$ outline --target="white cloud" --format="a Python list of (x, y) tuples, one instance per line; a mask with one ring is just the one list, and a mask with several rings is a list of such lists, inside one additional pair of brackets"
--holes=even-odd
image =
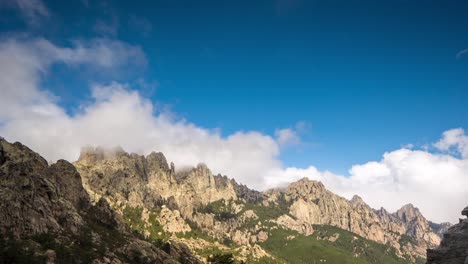
[(38, 87), (40, 80), (47, 72), (50, 64), (60, 62), (72, 66), (87, 64), (102, 69), (119, 67), (130, 64), (146, 64), (146, 58), (140, 47), (131, 45), (118, 41), (106, 39), (96, 39), (89, 41), (74, 41), (72, 47), (60, 47), (42, 38), (31, 39), (18, 37), (0, 39), (0, 84), (2, 95), (0, 99), (2, 110), (0, 114), (0, 120), (18, 119), (28, 115), (32, 117), (45, 112), (62, 112), (55, 103), (55, 98), (46, 91)]
[(468, 159), (458, 159), (446, 154), (433, 154), (425, 151), (402, 149), (385, 153), (381, 161), (371, 161), (364, 164), (355, 165), (349, 170), (350, 176), (339, 175), (328, 172), (321, 172), (312, 166), (306, 169), (289, 168), (276, 172), (277, 173), (268, 179), (271, 186), (297, 180), (304, 177), (322, 181), (328, 189), (349, 199), (355, 194), (359, 194), (365, 201), (375, 208), (384, 207), (391, 211), (395, 211), (404, 204), (411, 203), (418, 207), (428, 219), (439, 222), (446, 221), (455, 222), (460, 215), (461, 209), (465, 207), (468, 200), (468, 192), (466, 188), (468, 184)]
[(454, 148), (456, 152), (458, 152), (462, 157), (467, 158), (468, 158), (468, 136), (464, 135), (464, 130), (461, 128), (455, 128), (457, 129), (452, 129), (444, 132), (443, 135), (442, 139), (434, 144), (434, 146), (440, 150), (445, 151), (449, 151), (453, 149)]
[(114, 83), (104, 86), (92, 86), (92, 101), (82, 106), (81, 112), (70, 115), (56, 103), (56, 98), (39, 87), (40, 80), (52, 63), (64, 63), (71, 66), (85, 64), (95, 67), (112, 67), (127, 63), (131, 60), (140, 60), (145, 57), (139, 49), (120, 42), (105, 40), (96, 40), (83, 43), (78, 41), (71, 47), (61, 47), (43, 39), (6, 39), (0, 46), (0, 86), (2, 90), (0, 118), (0, 134), (8, 139), (21, 141), (39, 152), (50, 160), (64, 158), (72, 161), (77, 159), (81, 147), (87, 145), (100, 145), (110, 147), (120, 145), (128, 151), (138, 152), (147, 154), (154, 150), (164, 152), (169, 160), (176, 162), (177, 166), (195, 165), (200, 162), (206, 162), (214, 171), (232, 175), (239, 175), (237, 179), (256, 188), (262, 188), (262, 179), (258, 173), (281, 165), (277, 159), (279, 148), (275, 140), (269, 136), (254, 132), (237, 132), (223, 139), (218, 131), (201, 128), (187, 121), (174, 118), (172, 114), (154, 109), (153, 104), (124, 84)]
[(284, 129), (279, 129), (275, 130), (275, 135), (278, 143), (282, 146), (294, 145), (300, 143), (300, 138), (296, 131), (290, 128), (286, 128)]
[(44, 39), (39, 39), (33, 42), (34, 47), (38, 49), (37, 53), (43, 55), (45, 62), (62, 62), (70, 65), (83, 64), (108, 68), (114, 68), (128, 63), (145, 65), (147, 63), (145, 55), (139, 46), (133, 46), (123, 42), (104, 38), (99, 38), (89, 41), (81, 41), (75, 40), (72, 47), (59, 47)]
[(468, 180), (467, 137), (462, 129), (447, 130), (435, 146), (443, 151), (459, 151), (461, 158), (454, 157), (451, 152), (435, 154), (425, 150), (410, 149), (405, 147), (384, 154), (381, 160), (351, 166), (348, 175), (338, 175), (328, 171), (320, 171), (313, 166), (306, 168), (285, 168), (279, 159), (280, 147), (287, 143), (300, 141), (296, 131), (301, 127), (277, 130), (275, 138), (255, 131), (239, 132), (223, 137), (218, 130), (202, 128), (186, 120), (175, 118), (173, 114), (157, 108), (128, 85), (117, 83), (91, 86), (92, 100), (84, 104), (79, 113), (70, 115), (56, 103), (58, 99), (38, 86), (52, 63), (64, 63), (71, 66), (87, 64), (93, 67), (108, 68), (127, 64), (133, 60), (145, 60), (143, 52), (137, 47), (111, 40), (97, 40), (85, 42), (76, 42), (70, 47), (61, 47), (43, 39), (5, 39), (0, 45), (0, 135), (11, 141), (21, 141), (51, 160), (62, 158), (76, 160), (83, 145), (99, 145), (107, 147), (122, 146), (125, 150), (145, 154), (154, 150), (164, 152), (169, 161), (174, 161), (177, 167), (195, 165), (200, 162), (206, 163), (214, 173), (223, 173), (253, 188), (260, 189), (284, 185), (304, 177), (320, 180), (332, 191), (348, 198), (357, 193), (375, 208), (382, 206), (392, 211), (409, 202), (416, 204), (429, 219), (436, 221), (455, 221), (468, 198)]

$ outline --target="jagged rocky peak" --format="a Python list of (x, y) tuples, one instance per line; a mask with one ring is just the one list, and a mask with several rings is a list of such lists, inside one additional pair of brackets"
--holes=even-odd
[[(49, 258), (46, 263), (142, 263), (140, 257), (144, 256), (144, 263), (200, 263), (185, 246), (181, 245), (174, 241), (170, 241), (170, 249), (164, 251), (152, 244), (131, 233), (129, 227), (117, 212), (109, 204), (107, 199), (101, 197), (95, 205), (91, 204), (88, 193), (83, 187), (81, 176), (72, 164), (64, 160), (60, 160), (49, 166), (41, 156), (20, 143), (11, 144), (0, 137), (0, 207), (0, 239), (2, 247), (0, 257), (1, 263), (7, 249), (14, 255), (8, 255), (7, 263), (17, 263), (18, 259), (22, 263), (43, 263), (47, 261), (43, 257), (53, 256), (53, 261)], [(105, 158), (102, 150), (98, 149), (83, 155), (83, 159), (92, 158)], [(99, 164), (86, 164), (86, 167), (93, 167), (100, 168)]]
[(26, 146), (19, 142), (16, 142), (12, 144), (6, 141), (4, 138), (0, 137), (0, 166), (9, 161), (12, 161), (12, 163), (16, 163), (20, 161), (30, 166), (33, 166), (33, 169), (41, 169), (43, 170), (47, 168), (48, 164), (46, 160), (37, 153), (33, 151)]
[(468, 206), (466, 207), (462, 210), (461, 214), (465, 216), (468, 216)]
[[(166, 158), (162, 152), (154, 152), (154, 151), (150, 153), (146, 158), (150, 166), (154, 163), (157, 167), (167, 171), (169, 170), (169, 166), (167, 161)], [(174, 170), (174, 166), (172, 162), (171, 165), (171, 170)]]
[(80, 175), (77, 171), (75, 167), (69, 162), (64, 160), (58, 160), (56, 163), (51, 165), (48, 171), (47, 177), (51, 178), (55, 182), (60, 193), (68, 200), (73, 203), (73, 204), (77, 209), (84, 203), (89, 201), (89, 197), (87, 192), (83, 187), (82, 183), (82, 179)]
[(123, 148), (119, 146), (111, 148), (103, 147), (100, 146), (96, 147), (90, 146), (86, 146), (81, 149), (80, 155), (78, 161), (90, 163), (94, 163), (105, 159), (112, 159), (122, 155), (129, 155), (123, 149)]
[(424, 218), (417, 207), (414, 207), (413, 204), (409, 203), (400, 208), (400, 209), (394, 214), (405, 223), (410, 222), (416, 219), (417, 218)]
[(293, 198), (313, 196), (318, 196), (323, 193), (327, 191), (325, 187), (322, 182), (309, 179), (305, 177), (295, 182), (290, 184), (287, 188), (287, 193)]
[(429, 221), (429, 225), (432, 230), (441, 237), (443, 237), (443, 234), (447, 232), (447, 231), (452, 225), (451, 223), (447, 222), (440, 223), (440, 224)]
[(355, 195), (351, 198), (350, 203), (355, 206), (360, 205), (367, 205), (360, 196), (356, 195)]
[(200, 173), (205, 174), (211, 174), (211, 172), (207, 165), (204, 163), (198, 163), (195, 169)]
[(0, 138), (1, 159), (0, 170), (0, 212), (0, 233), (4, 235), (8, 233), (18, 238), (24, 235), (29, 235), (47, 232), (57, 232), (65, 228), (73, 232), (77, 232), (83, 223), (76, 210), (86, 209), (89, 198), (81, 183), (81, 178), (74, 167), (68, 161), (60, 160), (49, 167), (46, 161), (40, 155), (18, 142), (12, 144)]
[[(230, 179), (230, 182), (234, 188), (237, 195), (239, 199), (243, 199), (245, 201), (253, 203), (257, 203), (263, 201), (266, 197), (267, 196), (263, 193), (252, 189), (250, 189), (245, 185), (237, 183), (234, 179)], [(229, 180), (227, 176), (223, 176), (223, 178)]]
[[(450, 227), (444, 235), (439, 247), (435, 249), (427, 249), (427, 264), (459, 264), (468, 263), (468, 218), (461, 218), (459, 223), (454, 225)], [(468, 206), (462, 210), (461, 214), (468, 217)]]

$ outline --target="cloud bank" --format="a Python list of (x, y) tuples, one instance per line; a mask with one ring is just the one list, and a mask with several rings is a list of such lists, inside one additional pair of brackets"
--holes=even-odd
[(57, 103), (60, 99), (39, 85), (53, 64), (62, 64), (71, 67), (83, 66), (104, 69), (146, 63), (146, 58), (142, 50), (137, 46), (110, 39), (96, 39), (88, 41), (74, 42), (68, 47), (60, 46), (41, 38), (17, 38), (11, 37), (0, 41), (0, 135), (11, 141), (21, 141), (52, 161), (61, 158), (73, 161), (77, 159), (81, 148), (88, 145), (98, 145), (106, 147), (122, 146), (127, 151), (147, 154), (153, 151), (162, 151), (170, 161), (175, 161), (176, 167), (191, 166), (203, 161), (216, 173), (225, 174), (250, 187), (261, 190), (272, 187), (281, 186), (304, 177), (321, 181), (332, 191), (348, 198), (357, 193), (375, 208), (382, 206), (392, 211), (410, 202), (419, 207), (424, 215), (434, 221), (455, 221), (468, 198), (468, 193), (465, 188), (468, 184), (468, 138), (462, 128), (445, 131), (438, 142), (434, 143), (435, 152), (402, 148), (384, 153), (380, 160), (352, 166), (349, 170), (349, 175), (340, 175), (327, 171), (320, 171), (313, 166), (306, 168), (286, 168), (278, 157), (284, 145), (301, 144), (297, 131), (304, 125), (300, 124), (293, 128), (278, 128), (274, 137), (254, 131), (239, 131), (225, 137), (216, 129), (202, 128), (184, 119), (176, 118), (174, 114), (157, 108), (128, 84), (113, 82), (90, 86), (91, 100), (83, 102), (79, 112), (70, 114)]

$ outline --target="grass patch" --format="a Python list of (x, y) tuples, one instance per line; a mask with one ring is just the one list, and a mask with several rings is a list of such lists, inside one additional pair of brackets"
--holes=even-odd
[[(331, 226), (318, 225), (314, 227), (316, 231), (312, 236), (305, 236), (293, 231), (280, 228), (276, 230), (271, 230), (271, 234), (268, 240), (260, 245), (271, 254), (276, 257), (277, 262), (296, 263), (321, 263), (325, 260), (329, 263), (357, 264), (364, 263), (389, 264), (398, 264), (409, 263), (409, 261), (398, 257), (395, 253), (395, 249), (389, 246), (365, 239), (353, 233)], [(335, 235), (339, 235), (338, 239), (334, 242), (324, 239)], [(286, 238), (291, 235), (295, 235), (295, 239), (289, 240)]]
[[(143, 208), (139, 207), (133, 207), (127, 206), (123, 211), (123, 218), (126, 223), (136, 235), (143, 239), (148, 240), (152, 242), (158, 247), (162, 247), (166, 243), (170, 236), (170, 234), (166, 233), (161, 225), (157, 219), (157, 211), (150, 211), (147, 224), (142, 218)], [(149, 236), (145, 238), (145, 234)]]

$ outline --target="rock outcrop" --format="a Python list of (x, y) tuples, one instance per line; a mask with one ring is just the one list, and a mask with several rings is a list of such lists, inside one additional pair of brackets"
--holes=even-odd
[[(200, 263), (199, 259), (193, 255), (188, 248), (175, 242), (165, 244), (163, 247), (158, 247), (133, 235), (117, 213), (112, 209), (104, 198), (99, 198), (93, 206), (89, 196), (83, 187), (81, 176), (71, 163), (61, 160), (50, 166), (41, 156), (20, 143), (11, 144), (0, 137), (0, 240), (2, 247), (0, 251), (0, 262), (5, 263), (27, 262), (36, 263), (143, 263)], [(86, 157), (93, 160), (102, 159), (101, 155)]]
[[(460, 219), (459, 223), (450, 227), (444, 235), (439, 247), (432, 249), (427, 249), (427, 264), (464, 264), (468, 263), (468, 218), (464, 217), (463, 219)], [(468, 206), (462, 210), (462, 215), (468, 216)]]
[[(197, 263), (209, 259), (204, 253), (206, 248), (232, 253), (238, 261), (253, 261), (262, 258), (273, 261), (274, 257), (262, 247), (267, 243), (278, 238), (274, 237), (275, 231), (286, 232), (285, 244), (299, 237), (337, 243), (348, 234), (340, 236), (340, 232), (346, 230), (352, 233), (353, 241), (369, 239), (393, 248), (400, 258), (412, 262), (425, 255), (425, 249), (436, 247), (440, 242), (440, 236), (446, 231), (441, 247), (427, 254), (435, 261), (452, 252), (449, 248), (464, 230), (463, 221), (458, 225), (447, 230), (449, 224), (437, 224), (427, 221), (417, 208), (410, 204), (404, 206), (395, 213), (390, 213), (383, 208), (376, 210), (367, 205), (362, 198), (356, 195), (350, 201), (327, 190), (321, 182), (305, 179), (301, 179), (285, 188), (259, 192), (224, 176), (213, 174), (205, 164), (179, 170), (159, 152), (153, 152), (146, 156), (126, 153), (123, 149), (84, 148), (78, 161), (71, 163), (61, 160), (49, 166), (44, 159), (20, 143), (11, 144), (0, 138), (0, 234), (13, 240), (26, 241), (35, 241), (33, 246), (26, 246), (50, 263), (68, 261), (59, 247), (44, 247), (43, 238), (37, 240), (34, 236), (47, 234), (53, 236), (53, 243), (49, 241), (46, 245), (59, 244), (82, 250), (80, 240), (90, 241), (85, 256), (97, 263)], [(365, 247), (354, 246), (352, 253), (356, 257), (363, 255)], [(333, 232), (324, 234), (324, 226), (334, 226)], [(453, 251), (454, 256), (459, 257), (459, 251)]]
[[(101, 196), (105, 196), (114, 203), (126, 204), (132, 207), (139, 207), (154, 208), (172, 199), (172, 207), (177, 209), (184, 218), (191, 219), (196, 208), (221, 199), (237, 199), (236, 188), (226, 177), (214, 176), (205, 164), (200, 164), (195, 168), (181, 171), (176, 173), (173, 165), (169, 166), (163, 154), (154, 152), (145, 157), (135, 154), (129, 154), (121, 151), (115, 152), (104, 150), (98, 147), (94, 150), (88, 148), (85, 153), (81, 154), (80, 159), (74, 163), (84, 180), (84, 185), (95, 199)], [(105, 155), (102, 153), (114, 153)]]
[[(375, 210), (368, 206), (360, 197), (356, 195), (349, 201), (327, 190), (322, 183), (305, 178), (294, 183), (290, 184), (284, 192), (286, 200), (291, 203), (290, 210), (290, 214), (295, 218), (305, 223), (314, 224), (335, 226), (352, 232), (374, 241), (385, 244), (389, 243), (399, 251), (401, 255), (413, 255), (421, 257), (425, 256), (426, 248), (431, 248), (437, 246), (440, 242), (440, 238), (431, 228), (428, 221), (423, 217), (419, 210), (410, 204), (403, 207), (393, 214), (388, 213), (385, 209)], [(402, 243), (406, 237), (411, 238), (414, 243)]]
[(11, 144), (0, 138), (0, 158), (3, 162), (0, 166), (0, 213), (0, 234), (11, 235), (16, 238), (50, 232), (59, 232), (66, 229), (76, 234), (85, 223), (79, 213), (90, 208), (88, 195), (81, 185), (81, 179), (71, 163), (62, 160), (49, 167), (46, 161), (39, 155), (20, 143)]

